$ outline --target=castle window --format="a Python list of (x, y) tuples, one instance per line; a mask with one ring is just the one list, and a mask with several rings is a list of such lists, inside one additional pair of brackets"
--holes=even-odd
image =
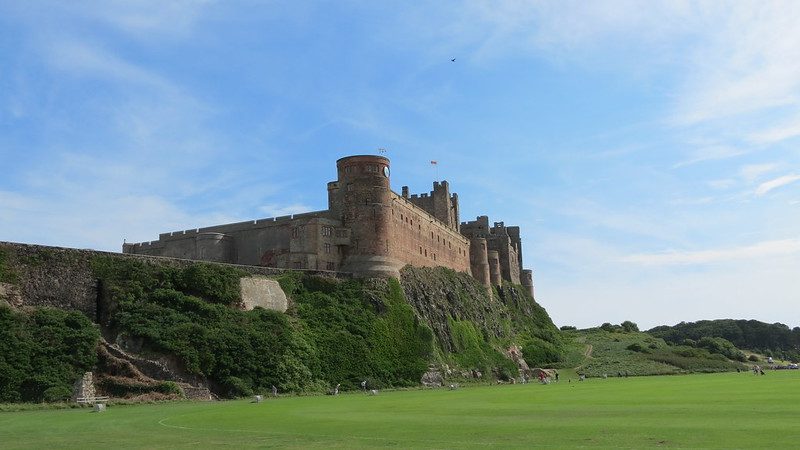
[(377, 166), (373, 165), (366, 165), (365, 167), (365, 171), (368, 172), (376, 172), (378, 171)]
[(352, 192), (354, 190), (354, 186), (352, 184), (348, 184), (347, 186), (347, 190), (348, 192)]
[(331, 236), (332, 234), (332, 228), (327, 226), (323, 226), (322, 229), (322, 236)]
[(452, 242), (448, 242), (448, 248), (450, 248), (451, 250), (452, 246)]
[(331, 271), (334, 270), (335, 270), (335, 264), (332, 262), (327, 262), (326, 268)]
[(436, 255), (434, 252), (433, 256), (433, 260), (436, 261)]
[(440, 242), (440, 237), (441, 236), (437, 235), (437, 243)]
[(431, 239), (433, 239), (434, 235), (433, 231), (431, 231)]
[(424, 252), (424, 256), (427, 257), (428, 256), (427, 253), (427, 249), (425, 249)]
[(352, 171), (352, 166), (346, 166), (345, 168), (345, 172), (346, 174), (350, 174)]
[(423, 250), (421, 246), (420, 245), (419, 250), (420, 255), (424, 254), (423, 253)]
[(324, 243), (324, 252), (328, 254), (331, 253), (331, 244), (329, 243)]

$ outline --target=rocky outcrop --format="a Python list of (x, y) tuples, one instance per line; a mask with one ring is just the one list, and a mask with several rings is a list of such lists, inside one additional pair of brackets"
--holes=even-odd
[(444, 351), (451, 352), (453, 348), (449, 319), (468, 320), (475, 324), (486, 337), (493, 338), (507, 337), (509, 323), (517, 323), (521, 326), (534, 326), (536, 321), (541, 321), (542, 326), (555, 328), (543, 309), (519, 287), (508, 285), (498, 289), (497, 295), (491, 296), (484, 287), (475, 281), (470, 275), (443, 268), (431, 268), (406, 266), (401, 272), (401, 282), (406, 298), (414, 308), (416, 312), (431, 328)]
[[(101, 340), (98, 350), (99, 367), (102, 372), (99, 384), (106, 387), (110, 386), (122, 390), (126, 389), (138, 394), (150, 391), (163, 393), (164, 388), (163, 381), (175, 382), (184, 397), (196, 400), (213, 400), (217, 397), (209, 390), (207, 381), (202, 377), (186, 375), (171, 358), (163, 357), (156, 359), (150, 359), (129, 353), (118, 346)], [(115, 395), (114, 391), (106, 394)]]
[(426, 387), (441, 387), (444, 383), (444, 378), (441, 372), (435, 367), (429, 366), (428, 370), (424, 373), (421, 379), (421, 384)]

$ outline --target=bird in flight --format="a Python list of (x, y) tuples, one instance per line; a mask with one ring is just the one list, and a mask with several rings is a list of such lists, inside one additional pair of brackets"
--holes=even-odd
[(456, 58), (452, 58), (451, 61), (451, 62), (455, 62)]

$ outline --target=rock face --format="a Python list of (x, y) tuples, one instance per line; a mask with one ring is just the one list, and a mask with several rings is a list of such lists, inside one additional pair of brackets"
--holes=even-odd
[(22, 299), (20, 295), (17, 287), (13, 284), (0, 282), (0, 305), (17, 306), (22, 306)]
[(422, 385), (426, 387), (441, 387), (444, 383), (444, 378), (441, 372), (435, 368), (429, 367), (428, 371), (424, 373), (421, 380)]
[(555, 327), (546, 312), (520, 288), (505, 286), (497, 290), (497, 295), (491, 296), (487, 290), (469, 275), (442, 268), (431, 268), (406, 266), (401, 272), (401, 283), (406, 297), (419, 316), (430, 326), (444, 351), (449, 352), (453, 351), (453, 346), (449, 318), (456, 320), (468, 320), (474, 323), (486, 337), (497, 338), (505, 336), (508, 332), (509, 323), (519, 327)]
[(245, 310), (251, 310), (256, 307), (260, 307), (281, 312), (285, 312), (288, 305), (287, 297), (277, 281), (263, 277), (255, 276), (251, 277), (241, 278), (240, 285), (241, 300)]

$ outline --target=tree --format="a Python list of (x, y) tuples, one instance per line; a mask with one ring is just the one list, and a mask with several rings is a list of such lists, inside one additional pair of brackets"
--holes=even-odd
[(639, 329), (637, 324), (631, 321), (626, 320), (620, 324), (624, 331), (629, 333), (632, 332), (639, 332)]

